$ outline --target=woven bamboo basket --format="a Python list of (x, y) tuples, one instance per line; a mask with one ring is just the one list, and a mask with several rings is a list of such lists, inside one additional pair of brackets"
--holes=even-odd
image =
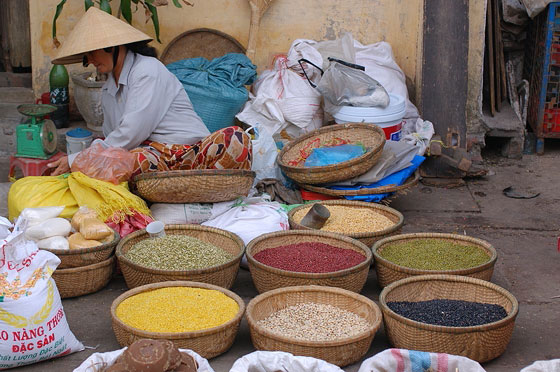
[[(372, 258), (371, 250), (365, 245), (353, 239), (336, 234), (318, 231), (297, 230), (265, 234), (251, 241), (246, 248), (246, 254), (251, 275), (257, 290), (261, 293), (275, 289), (292, 286), (313, 285), (336, 287), (359, 293), (362, 289), (366, 282)], [(365, 261), (353, 267), (335, 272), (323, 273), (306, 273), (283, 270), (261, 263), (255, 259), (254, 255), (266, 249), (305, 242), (319, 242), (340, 248), (353, 250), (365, 256)]]
[[(168, 282), (151, 284), (146, 285), (127, 291), (115, 299), (112, 304), (111, 309), (112, 327), (118, 342), (122, 347), (128, 346), (140, 339), (163, 339), (172, 341), (177, 348), (191, 349), (205, 358), (213, 358), (225, 352), (232, 346), (238, 331), (241, 320), (245, 311), (245, 305), (242, 299), (235, 293), (220, 287), (204, 283), (185, 281)], [(185, 287), (209, 289), (219, 291), (236, 301), (239, 307), (239, 310), (234, 318), (223, 324), (212, 328), (197, 331), (174, 333), (165, 333), (145, 331), (130, 326), (121, 321), (116, 315), (116, 310), (119, 304), (127, 298), (140, 293), (166, 287)]]
[[(430, 233), (414, 233), (412, 234), (405, 234), (388, 237), (377, 242), (372, 249), (374, 257), (374, 266), (377, 273), (377, 279), (380, 286), (384, 287), (398, 280), (419, 275), (437, 274), (458, 275), (466, 276), (480, 279), (490, 281), (493, 274), (494, 268), (497, 258), (497, 253), (493, 246), (484, 240), (466, 236), (454, 234)], [(464, 244), (477, 246), (488, 255), (488, 261), (475, 267), (464, 269), (435, 271), (431, 270), (423, 270), (411, 268), (399, 265), (385, 259), (380, 254), (384, 248), (391, 244), (402, 242), (423, 239), (437, 239)]]
[(226, 288), (231, 288), (238, 273), (240, 262), (245, 250), (243, 241), (236, 235), (227, 231), (215, 228), (196, 225), (166, 225), (165, 229), (166, 235), (185, 235), (193, 237), (214, 245), (225, 250), (235, 256), (229, 262), (219, 265), (203, 269), (177, 271), (153, 269), (138, 265), (129, 260), (124, 254), (138, 242), (150, 237), (145, 230), (140, 230), (130, 234), (120, 241), (116, 250), (116, 255), (128, 288), (133, 288), (147, 284), (167, 281), (186, 280), (211, 284)]
[[(371, 247), (376, 241), (392, 235), (399, 234), (404, 223), (404, 217), (401, 213), (394, 209), (383, 205), (372, 203), (354, 201), (340, 200), (330, 200), (318, 202), (326, 206), (332, 205), (353, 207), (358, 208), (368, 208), (387, 217), (395, 223), (394, 225), (386, 229), (380, 231), (364, 233), (357, 233), (339, 234), (358, 240), (369, 247)], [(290, 228), (298, 230), (313, 230), (300, 224), (294, 220), (294, 215), (299, 209), (309, 208), (309, 205), (303, 205), (293, 209), (288, 213)]]
[(120, 235), (116, 232), (114, 232), (114, 238), (112, 242), (95, 247), (64, 250), (58, 249), (44, 249), (56, 255), (61, 261), (61, 262), (57, 269), (75, 268), (95, 264), (106, 260), (113, 255), (116, 246), (120, 239)]
[[(383, 314), (386, 333), (390, 342), (394, 347), (422, 351), (451, 354), (464, 356), (482, 363), (500, 356), (505, 350), (510, 340), (514, 327), (515, 319), (518, 313), (518, 302), (514, 296), (504, 289), (492, 283), (479, 279), (454, 275), (423, 275), (408, 278), (395, 282), (384, 288), (380, 295), (379, 303)], [(459, 300), (502, 305), (508, 313), (507, 317), (499, 321), (483, 325), (468, 327), (452, 327), (432, 325), (414, 321), (397, 314), (387, 307), (387, 302), (400, 301), (425, 301), (434, 299), (440, 299)]]
[(89, 265), (75, 268), (61, 269), (56, 269), (52, 276), (55, 281), (60, 294), (61, 298), (75, 297), (94, 293), (105, 287), (109, 282), (113, 274), (115, 259), (114, 255), (104, 261)]
[[(382, 129), (375, 125), (359, 123), (350, 123), (346, 124), (338, 124), (321, 128), (299, 137), (285, 145), (277, 159), (278, 164), (288, 177), (301, 184), (318, 184), (346, 180), (358, 176), (366, 172), (374, 166), (381, 156), (385, 140), (385, 135)], [(303, 159), (296, 165), (290, 165), (290, 162), (300, 160), (302, 151), (314, 141), (318, 139), (322, 142), (327, 142), (338, 138), (349, 141), (351, 144), (360, 143), (366, 147), (367, 152), (359, 157), (333, 165), (313, 167), (305, 167)]]
[(370, 195), (400, 192), (405, 192), (417, 184), (420, 179), (419, 171), (417, 170), (414, 175), (408, 178), (404, 184), (398, 186), (396, 185), (388, 185), (375, 188), (364, 188), (356, 190), (336, 190), (313, 185), (301, 184), (298, 185), (306, 190), (326, 195), (335, 196), (347, 196)]
[[(378, 306), (371, 300), (353, 292), (338, 288), (318, 286), (296, 286), (276, 289), (259, 295), (250, 301), (247, 308), (247, 319), (253, 344), (257, 350), (283, 351), (298, 355), (314, 357), (342, 367), (357, 362), (366, 354), (381, 323), (382, 315)], [(287, 307), (308, 302), (327, 304), (352, 312), (366, 319), (370, 326), (368, 330), (353, 337), (332, 341), (304, 341), (275, 334), (258, 325), (258, 321), (266, 318), (275, 312)]]
[(242, 196), (247, 196), (255, 178), (255, 173), (247, 170), (212, 170), (185, 170), (162, 172), (154, 172), (141, 174), (135, 177), (134, 189), (141, 197), (151, 202), (162, 203), (212, 203), (233, 200)]

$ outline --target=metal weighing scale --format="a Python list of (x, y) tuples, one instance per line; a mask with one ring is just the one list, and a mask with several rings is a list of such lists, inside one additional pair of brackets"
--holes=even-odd
[(29, 117), (16, 127), (17, 149), (16, 157), (21, 157), (47, 159), (53, 156), (57, 151), (57, 138), (56, 127), (52, 121), (43, 117), (57, 110), (55, 106), (43, 104), (21, 104), (16, 109), (23, 115)]

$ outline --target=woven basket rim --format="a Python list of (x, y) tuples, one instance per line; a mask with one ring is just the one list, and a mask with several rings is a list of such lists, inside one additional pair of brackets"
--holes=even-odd
[[(250, 265), (254, 265), (263, 270), (278, 275), (302, 279), (317, 279), (336, 278), (360, 271), (366, 267), (370, 266), (373, 258), (373, 254), (368, 246), (361, 242), (343, 235), (329, 232), (325, 232), (317, 230), (290, 230), (264, 234), (252, 240), (246, 247), (246, 256)], [(291, 236), (296, 235), (322, 237), (327, 237), (342, 241), (349, 243), (362, 250), (366, 258), (364, 261), (356, 265), (345, 269), (332, 272), (320, 273), (310, 273), (285, 270), (273, 267), (265, 264), (257, 260), (253, 257), (252, 250), (259, 242), (272, 238), (282, 236)]]
[[(190, 339), (214, 334), (231, 327), (240, 322), (245, 312), (246, 305), (240, 296), (230, 290), (214, 285), (200, 282), (184, 281), (167, 281), (162, 282), (147, 284), (128, 290), (116, 298), (112, 304), (110, 310), (112, 321), (116, 322), (119, 326), (128, 332), (146, 338), (163, 338), (171, 340), (178, 339)], [(128, 325), (120, 320), (116, 314), (116, 309), (125, 299), (142, 292), (163, 288), (167, 287), (180, 287), (201, 288), (219, 291), (237, 302), (239, 309), (235, 316), (223, 324), (214, 327), (196, 331), (172, 333), (160, 332), (154, 332), (141, 330)]]
[(53, 272), (59, 275), (70, 274), (83, 272), (90, 271), (98, 269), (102, 267), (108, 266), (113, 263), (116, 258), (115, 255), (111, 255), (108, 259), (89, 265), (82, 266), (78, 267), (61, 269), (57, 269)]
[[(490, 267), (494, 266), (497, 260), (497, 250), (488, 242), (478, 238), (463, 235), (447, 233), (409, 233), (396, 235), (381, 239), (375, 243), (371, 249), (375, 260), (377, 263), (399, 272), (415, 275), (445, 274), (454, 275), (464, 275), (482, 271)], [(491, 253), (491, 255), (488, 261), (475, 267), (461, 269), (445, 270), (429, 270), (412, 268), (400, 265), (386, 259), (379, 254), (378, 250), (383, 247), (390, 244), (401, 240), (422, 239), (423, 238), (438, 239), (455, 240), (470, 243), (475, 245), (479, 248)]]
[(170, 178), (185, 177), (196, 176), (217, 177), (215, 176), (226, 177), (236, 176), (239, 177), (252, 177), (253, 179), (256, 175), (255, 171), (236, 169), (201, 169), (199, 170), (183, 170), (163, 171), (142, 173), (134, 177), (134, 182), (145, 180), (158, 179)]
[(114, 247), (120, 242), (120, 237), (119, 233), (112, 229), (114, 235), (114, 239), (110, 243), (106, 243), (98, 246), (86, 248), (64, 249), (52, 249), (40, 248), (50, 252), (56, 255), (67, 255), (71, 256), (74, 255), (78, 255), (86, 253), (92, 253)]
[[(326, 200), (316, 202), (325, 205), (338, 205), (362, 207), (381, 210), (388, 212), (397, 217), (398, 217), (399, 221), (389, 228), (383, 230), (372, 232), (347, 234), (337, 233), (354, 239), (369, 238), (393, 233), (402, 227), (404, 223), (404, 215), (396, 209), (380, 204), (357, 201), (341, 200)], [(299, 229), (308, 230), (315, 230), (295, 222), (293, 217), (296, 212), (301, 209), (306, 208), (314, 203), (305, 204), (292, 209), (288, 214), (288, 217), (290, 226), (295, 226)]]
[(298, 183), (299, 186), (309, 191), (315, 192), (327, 195), (334, 196), (346, 196), (369, 195), (382, 194), (387, 193), (391, 193), (400, 191), (405, 190), (414, 186), (419, 182), (420, 178), (419, 170), (417, 169), (412, 176), (407, 179), (404, 184), (397, 186), (383, 186), (375, 188), (364, 188), (356, 190), (335, 190), (324, 187), (313, 185)]
[(127, 258), (122, 252), (122, 246), (132, 239), (142, 235), (148, 235), (145, 229), (136, 231), (128, 235), (119, 242), (116, 249), (115, 254), (120, 263), (121, 260), (136, 270), (147, 273), (165, 275), (176, 275), (180, 274), (185, 275), (189, 275), (206, 274), (218, 271), (234, 264), (238, 261), (240, 261), (245, 251), (245, 245), (239, 236), (231, 232), (217, 228), (192, 224), (170, 224), (165, 226), (165, 231), (174, 230), (186, 231), (188, 230), (203, 231), (218, 234), (229, 238), (239, 245), (240, 251), (237, 255), (225, 263), (201, 269), (185, 270), (167, 270), (150, 268), (136, 264)]
[[(375, 335), (381, 325), (383, 315), (378, 305), (372, 300), (362, 295), (341, 288), (313, 285), (306, 285), (302, 286), (297, 286), (285, 287), (271, 290), (258, 295), (252, 299), (247, 306), (246, 312), (246, 316), (249, 327), (253, 329), (260, 334), (272, 339), (283, 342), (306, 347), (333, 347), (351, 344), (366, 339)], [(287, 292), (327, 292), (340, 294), (351, 298), (368, 306), (375, 316), (374, 324), (370, 326), (368, 330), (354, 336), (344, 339), (329, 341), (304, 341), (289, 337), (278, 335), (269, 331), (260, 325), (253, 319), (252, 314), (253, 308), (259, 303), (269, 298)]]
[[(318, 129), (303, 135), (285, 145), (282, 149), (277, 158), (278, 165), (285, 171), (296, 173), (322, 173), (334, 171), (338, 171), (342, 168), (346, 168), (358, 164), (371, 157), (383, 150), (384, 144), (386, 140), (385, 135), (382, 129), (375, 125), (360, 123), (347, 123), (345, 124), (337, 124), (324, 127)], [(325, 133), (339, 131), (348, 131), (356, 128), (369, 130), (370, 131), (381, 138), (381, 141), (378, 147), (370, 149), (366, 149), (366, 153), (356, 158), (346, 161), (331, 165), (312, 167), (291, 166), (283, 162), (283, 158), (287, 152), (300, 143), (312, 137)]]
[[(463, 333), (484, 332), (503, 327), (511, 322), (515, 321), (519, 308), (518, 300), (510, 292), (495, 284), (481, 279), (457, 275), (447, 275), (441, 274), (439, 275), (422, 275), (410, 277), (396, 281), (390, 284), (383, 289), (379, 297), (379, 305), (385, 317), (389, 316), (400, 322), (418, 329), (434, 332), (459, 334)], [(486, 287), (500, 294), (510, 301), (512, 305), (512, 309), (506, 317), (495, 322), (475, 326), (461, 327), (457, 327), (434, 325), (415, 321), (398, 314), (389, 308), (387, 305), (386, 297), (394, 288), (418, 281), (445, 281), (457, 283), (464, 283)]]

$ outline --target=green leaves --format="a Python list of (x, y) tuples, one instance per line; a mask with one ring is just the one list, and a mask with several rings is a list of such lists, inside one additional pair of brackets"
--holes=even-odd
[(104, 11), (109, 14), (112, 14), (112, 10), (110, 4), (109, 5), (109, 0), (100, 0), (100, 3), (99, 8), (103, 11)]
[(57, 48), (61, 45), (60, 44), (56, 37), (56, 22), (62, 10), (64, 5), (66, 2), (66, 0), (62, 0), (57, 6), (53, 20), (52, 31), (53, 42)]
[(151, 14), (151, 18), (154, 26), (155, 36), (156, 34), (156, 40), (160, 43), (162, 42), (161, 41), (159, 37), (160, 32), (159, 21), (157, 12), (157, 8), (153, 5), (152, 4), (152, 0), (144, 0), (144, 4), (147, 9)]
[(173, 0), (173, 4), (178, 8), (182, 8), (182, 6), (179, 1), (180, 0)]
[(131, 0), (121, 0), (120, 5), (121, 13), (124, 19), (131, 25), (132, 21)]
[(91, 0), (84, 0), (85, 7), (85, 11), (87, 11), (90, 7), (94, 6), (94, 2)]

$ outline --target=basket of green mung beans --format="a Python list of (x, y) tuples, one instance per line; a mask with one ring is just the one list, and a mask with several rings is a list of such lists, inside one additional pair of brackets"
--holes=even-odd
[(135, 232), (125, 237), (117, 246), (116, 255), (128, 287), (132, 288), (151, 283), (179, 280), (186, 280), (217, 285), (226, 288), (231, 288), (238, 272), (241, 259), (245, 250), (243, 241), (236, 235), (230, 232), (215, 228), (197, 225), (166, 225), (165, 230), (166, 236), (155, 238), (151, 238), (145, 230)]
[(373, 246), (374, 266), (377, 273), (377, 279), (380, 286), (384, 287), (398, 280), (412, 276), (431, 274), (444, 274), (468, 276), (490, 281), (492, 276), (497, 257), (497, 253), (491, 244), (483, 240), (467, 236), (455, 234), (429, 233), (414, 233), (391, 236), (380, 240)]
[(379, 304), (383, 313), (385, 332), (392, 346), (398, 348), (464, 356), (482, 363), (498, 357), (505, 351), (512, 335), (519, 306), (517, 299), (507, 290), (485, 280), (455, 275), (422, 275), (399, 280), (384, 288), (379, 297)]

